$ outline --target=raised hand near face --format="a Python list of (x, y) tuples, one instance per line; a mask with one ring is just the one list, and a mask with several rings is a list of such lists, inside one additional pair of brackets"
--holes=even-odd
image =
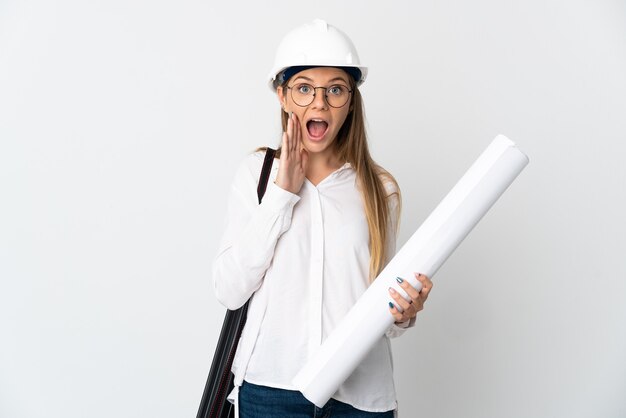
[(305, 179), (307, 162), (308, 162), (308, 152), (302, 147), (301, 136), (301, 129), (299, 121), (295, 114), (291, 113), (287, 126), (287, 132), (283, 132), (279, 169), (275, 183), (283, 189), (295, 194), (299, 192)]

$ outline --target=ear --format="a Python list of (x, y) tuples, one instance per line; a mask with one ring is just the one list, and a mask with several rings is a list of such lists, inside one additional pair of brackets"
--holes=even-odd
[(282, 86), (278, 86), (277, 89), (277, 96), (282, 109), (286, 112), (286, 108), (285, 110), (286, 104), (286, 99), (284, 93), (283, 87)]

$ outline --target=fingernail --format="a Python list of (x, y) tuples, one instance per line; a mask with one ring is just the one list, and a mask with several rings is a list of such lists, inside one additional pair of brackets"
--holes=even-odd
[(396, 277), (396, 281), (399, 283), (403, 283), (404, 281), (402, 278), (398, 277)]
[(391, 294), (395, 294), (397, 292), (391, 287), (389, 287), (389, 291)]
[(394, 304), (391, 302), (389, 302), (389, 306), (391, 309), (395, 308)]

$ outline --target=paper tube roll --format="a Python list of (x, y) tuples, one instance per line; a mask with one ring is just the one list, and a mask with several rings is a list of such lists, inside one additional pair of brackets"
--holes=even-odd
[(399, 276), (409, 281), (415, 288), (420, 289), (422, 284), (414, 277), (414, 272), (420, 272), (432, 278), (441, 266), (528, 163), (528, 157), (518, 150), (514, 142), (504, 136), (498, 135), (378, 276), (353, 307), (294, 378), (292, 383), (309, 400), (320, 408), (331, 398), (341, 384), (345, 381), (394, 321), (388, 310), (388, 302), (392, 301), (387, 288), (392, 287), (408, 299), (407, 295), (398, 285), (395, 278)]

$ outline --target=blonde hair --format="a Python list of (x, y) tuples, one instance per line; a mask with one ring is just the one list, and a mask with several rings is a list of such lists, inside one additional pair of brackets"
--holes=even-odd
[[(389, 238), (388, 233), (392, 221), (390, 217), (390, 200), (395, 197), (398, 203), (398, 216), (399, 216), (401, 197), (398, 185), (394, 177), (375, 162), (370, 155), (367, 140), (363, 102), (362, 97), (352, 78), (349, 77), (352, 91), (351, 109), (333, 144), (340, 161), (350, 163), (355, 170), (363, 201), (368, 225), (370, 254), (369, 279), (371, 283), (384, 267), (393, 254), (388, 254), (388, 248), (386, 244)], [(287, 130), (288, 114), (281, 109), (281, 120), (283, 132)], [(386, 193), (385, 183), (391, 183), (393, 191), (390, 195)], [(280, 149), (277, 149), (276, 158), (280, 158)], [(259, 148), (260, 151), (267, 148)]]

